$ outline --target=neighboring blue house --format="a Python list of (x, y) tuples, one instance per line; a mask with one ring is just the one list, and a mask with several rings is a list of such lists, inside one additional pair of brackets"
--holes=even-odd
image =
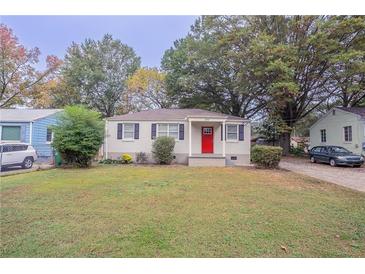
[(23, 142), (31, 144), (36, 150), (40, 161), (48, 161), (53, 155), (51, 144), (53, 138), (53, 134), (50, 126), (57, 124), (57, 117), (62, 110), (63, 109), (0, 109), (0, 132), (1, 142)]

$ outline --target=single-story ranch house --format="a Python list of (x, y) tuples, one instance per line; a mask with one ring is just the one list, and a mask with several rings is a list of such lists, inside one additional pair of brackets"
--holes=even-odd
[(49, 161), (53, 155), (51, 144), (53, 135), (50, 126), (55, 125), (57, 121), (57, 115), (63, 110), (59, 109), (0, 109), (0, 130), (1, 142), (23, 142), (31, 144), (37, 152), (39, 161)]
[(327, 113), (310, 127), (310, 147), (325, 145), (334, 145), (341, 146), (357, 154), (365, 154), (365, 107), (351, 107), (347, 108), (343, 107), (335, 107)]
[(135, 161), (137, 153), (144, 152), (147, 156), (149, 162), (153, 162), (152, 153), (151, 154), (153, 141), (160, 136), (169, 136), (174, 137), (176, 141), (174, 151), (175, 159), (175, 163), (186, 164), (190, 166), (217, 166), (236, 165), (241, 166), (250, 164), (250, 124), (249, 120), (234, 116), (198, 109), (157, 109), (111, 117), (106, 120), (106, 133), (103, 150), (105, 159), (115, 159), (120, 157), (124, 153), (130, 154)]

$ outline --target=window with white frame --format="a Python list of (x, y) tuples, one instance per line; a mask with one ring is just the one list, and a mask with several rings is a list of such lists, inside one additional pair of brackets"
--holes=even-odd
[(132, 123), (125, 123), (127, 124), (123, 124), (123, 139), (134, 139), (134, 124)]
[(21, 127), (19, 126), (2, 126), (1, 135), (1, 140), (8, 141), (20, 141), (21, 139)]
[(178, 124), (168, 124), (164, 123), (162, 124), (158, 124), (157, 136), (159, 137), (162, 136), (169, 136), (175, 138), (177, 141), (179, 133), (179, 128)]
[(321, 142), (324, 143), (326, 142), (326, 129), (322, 129), (320, 130), (321, 138)]
[(238, 125), (227, 125), (226, 127), (227, 131), (226, 136), (228, 137), (225, 139), (233, 141), (237, 141), (238, 139)]
[(352, 126), (348, 126), (344, 127), (344, 138), (345, 142), (352, 142)]
[(53, 132), (51, 128), (47, 128), (46, 137), (46, 142), (50, 143), (53, 142), (53, 136), (54, 138)]

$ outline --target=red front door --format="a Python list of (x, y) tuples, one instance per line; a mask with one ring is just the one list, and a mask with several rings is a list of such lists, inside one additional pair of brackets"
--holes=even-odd
[(213, 134), (213, 127), (202, 127), (202, 153), (213, 153), (213, 139), (214, 141)]

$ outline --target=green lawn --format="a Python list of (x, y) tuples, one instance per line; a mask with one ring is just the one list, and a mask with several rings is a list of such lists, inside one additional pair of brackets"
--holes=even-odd
[[(11, 176), (1, 178), (1, 257), (365, 257), (365, 194), (357, 192), (284, 171), (268, 171), (245, 168), (192, 168), (176, 166), (168, 167), (101, 166), (84, 170), (58, 169)], [(280, 247), (286, 247), (287, 253)]]

